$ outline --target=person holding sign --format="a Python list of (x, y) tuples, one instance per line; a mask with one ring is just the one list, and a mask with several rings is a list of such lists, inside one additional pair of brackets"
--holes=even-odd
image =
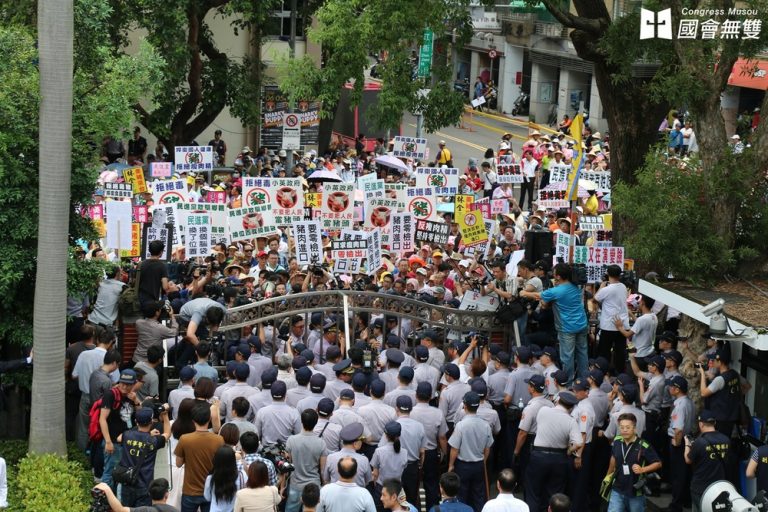
[(538, 166), (538, 162), (534, 158), (532, 149), (525, 152), (522, 162), (523, 182), (521, 185), (521, 192), (519, 204), (521, 208), (524, 208), (526, 197), (528, 195), (528, 209), (532, 209), (532, 203), (534, 200), (534, 186), (536, 178), (536, 174)]

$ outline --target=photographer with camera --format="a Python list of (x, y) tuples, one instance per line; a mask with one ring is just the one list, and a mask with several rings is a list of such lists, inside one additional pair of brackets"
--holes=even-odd
[(613, 365), (617, 372), (624, 372), (626, 357), (626, 338), (616, 327), (614, 319), (618, 317), (623, 323), (623, 328), (629, 328), (629, 320), (626, 300), (628, 293), (626, 286), (621, 282), (622, 269), (617, 265), (609, 265), (594, 299), (600, 306), (600, 313), (598, 355), (613, 361)]
[(315, 262), (314, 264), (309, 265), (306, 271), (306, 275), (302, 284), (302, 292), (316, 291), (319, 287), (325, 289), (325, 284), (333, 280), (332, 275), (327, 272), (323, 266)]
[(206, 338), (213, 332), (217, 331), (227, 311), (226, 307), (218, 302), (207, 297), (200, 297), (192, 300), (183, 305), (178, 316), (182, 324), (186, 324), (186, 340), (177, 346), (175, 367), (180, 368), (196, 361), (195, 349), (200, 342), (200, 338)]
[(619, 434), (615, 439), (611, 449), (611, 457), (607, 474), (603, 482), (610, 482), (611, 489), (608, 501), (608, 512), (634, 512), (646, 509), (646, 479), (644, 475), (655, 472), (661, 469), (661, 461), (651, 445), (638, 437), (635, 428), (637, 420), (634, 414), (628, 413), (620, 416), (618, 420), (619, 426)]
[[(113, 470), (112, 476), (116, 483), (122, 484), (121, 493), (121, 499), (124, 506), (131, 507), (149, 506), (151, 502), (149, 491), (150, 483), (154, 474), (154, 469), (157, 452), (164, 447), (170, 436), (171, 431), (167, 405), (150, 401), (151, 407), (144, 406), (136, 412), (136, 428), (124, 432), (117, 440), (123, 445), (121, 458)], [(162, 431), (152, 428), (156, 420), (162, 421)]]
[(90, 510), (96, 512), (179, 512), (178, 509), (167, 504), (170, 487), (168, 480), (164, 478), (158, 478), (151, 481), (148, 487), (148, 492), (151, 499), (151, 505), (135, 507), (124, 506), (112, 491), (110, 487), (103, 483), (99, 483), (92, 489), (91, 493), (94, 500)]
[[(176, 337), (178, 332), (178, 325), (172, 309), (167, 301), (151, 300), (143, 303), (141, 310), (144, 318), (138, 319), (135, 323), (137, 334), (137, 346), (134, 352), (133, 359), (134, 363), (138, 363), (147, 360), (147, 351), (150, 346), (161, 346), (163, 339)], [(168, 320), (168, 325), (165, 324), (164, 320)]]

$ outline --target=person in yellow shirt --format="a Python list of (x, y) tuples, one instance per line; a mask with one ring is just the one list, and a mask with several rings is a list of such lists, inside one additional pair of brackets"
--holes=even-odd
[(595, 190), (588, 190), (589, 196), (584, 202), (583, 207), (583, 211), (584, 215), (597, 215), (599, 202)]
[(438, 166), (446, 165), (449, 167), (453, 167), (451, 151), (446, 148), (446, 143), (443, 139), (439, 143), (439, 149), (436, 162)]

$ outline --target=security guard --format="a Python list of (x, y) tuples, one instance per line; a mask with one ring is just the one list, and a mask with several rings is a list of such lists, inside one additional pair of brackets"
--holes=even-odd
[(322, 398), (317, 405), (318, 421), (312, 432), (325, 441), (327, 449), (329, 453), (337, 452), (341, 447), (340, 435), (342, 427), (329, 421), (333, 414), (334, 408), (333, 402), (327, 398)]
[(302, 432), (301, 416), (296, 410), (285, 403), (287, 387), (283, 381), (276, 381), (270, 388), (273, 403), (257, 411), (254, 423), (263, 447), (287, 442), (288, 437)]
[[(419, 486), (420, 482), (420, 468), (424, 461), (426, 444), (425, 427), (419, 422), (410, 417), (410, 413), (413, 407), (413, 403), (410, 397), (403, 395), (398, 397), (396, 401), (397, 421), (402, 427), (400, 438), (401, 444), (407, 453), (408, 463), (402, 475), (403, 488), (406, 494), (407, 500), (418, 509), (420, 508)], [(380, 444), (387, 438), (383, 438)]]
[(448, 425), (449, 433), (449, 437), (454, 427), (456, 414), (462, 405), (462, 400), (465, 394), (470, 391), (470, 386), (460, 381), (460, 371), (458, 366), (452, 363), (445, 364), (443, 373), (447, 384), (440, 394), (438, 407), (445, 417)]
[(351, 389), (345, 389), (341, 391), (339, 398), (339, 407), (334, 412), (330, 422), (340, 425), (342, 428), (352, 423), (359, 423), (365, 425), (363, 418), (353, 409), (355, 398), (355, 392)]
[(393, 407), (386, 405), (382, 399), (385, 393), (385, 385), (383, 381), (379, 380), (374, 380), (370, 387), (371, 397), (371, 402), (367, 405), (361, 407), (358, 411), (369, 431), (369, 437), (364, 440), (362, 451), (370, 460), (383, 435), (386, 424), (396, 420), (396, 413)]
[(295, 378), (297, 383), (297, 387), (288, 390), (286, 397), (286, 403), (295, 409), (299, 401), (311, 395), (311, 392), (308, 387), (309, 382), (313, 374), (311, 369), (307, 366), (303, 366), (295, 371)]
[(429, 383), (432, 389), (436, 392), (438, 388), (441, 374), (440, 375), (440, 370), (428, 364), (429, 354), (429, 350), (424, 345), (419, 345), (414, 348), (414, 352), (416, 360), (416, 364), (414, 368), (414, 380), (417, 386), (419, 383), (424, 382)]
[(672, 500), (668, 508), (669, 512), (681, 512), (684, 507), (689, 509), (691, 500), (689, 491), (691, 474), (689, 466), (685, 463), (684, 452), (685, 437), (693, 434), (696, 424), (695, 405), (687, 395), (688, 383), (686, 379), (680, 375), (676, 375), (666, 381), (669, 392), (674, 399), (674, 405), (670, 417), (670, 422), (667, 432), (669, 443), (669, 467), (666, 473), (670, 477), (672, 488)]
[(326, 378), (324, 374), (320, 373), (312, 375), (309, 382), (309, 387), (310, 395), (302, 399), (297, 403), (296, 408), (300, 413), (307, 409), (316, 409), (318, 404), (324, 397), (324, 391), (326, 384)]
[[(494, 438), (499, 434), (501, 427), (498, 415), (489, 404), (485, 398), (488, 392), (487, 384), (482, 377), (471, 378), (469, 382), (471, 391), (475, 392), (480, 398), (480, 404), (476, 412), (477, 416), (481, 418), (487, 422), (491, 428)], [(456, 413), (456, 422), (461, 421), (466, 415), (465, 408)]]
[(387, 393), (397, 388), (399, 381), (398, 383), (399, 370), (404, 360), (404, 353), (398, 349), (391, 348), (386, 350), (387, 360), (387, 369), (379, 374), (379, 379), (385, 382)]
[(543, 375), (533, 373), (526, 382), (528, 387), (528, 392), (531, 396), (530, 400), (523, 410), (518, 429), (514, 450), (514, 464), (518, 468), (517, 474), (526, 474), (528, 462), (530, 458), (530, 451), (536, 436), (538, 428), (537, 422), (538, 412), (543, 408), (549, 408), (553, 407), (553, 403), (547, 398), (545, 382)]
[(385, 394), (384, 401), (387, 405), (394, 407), (398, 398), (401, 396), (408, 396), (414, 404), (416, 400), (415, 391), (415, 386), (413, 383), (415, 372), (412, 367), (405, 366), (401, 366), (398, 373), (398, 386)]
[(557, 358), (557, 352), (555, 348), (550, 346), (545, 346), (542, 350), (541, 355), (539, 360), (543, 367), (543, 375), (545, 378), (545, 383), (547, 390), (547, 394), (554, 397), (558, 392), (557, 385), (553, 374), (559, 370), (555, 362)]
[(358, 423), (352, 423), (341, 430), (340, 435), (342, 446), (341, 450), (337, 452), (329, 454), (326, 460), (326, 464), (323, 470), (323, 481), (330, 483), (339, 481), (338, 468), (338, 461), (345, 457), (351, 457), (355, 459), (357, 463), (357, 471), (355, 479), (355, 483), (361, 487), (366, 487), (372, 480), (372, 473), (368, 459), (363, 455), (356, 452), (361, 448), (364, 430), (363, 424)]
[(768, 445), (763, 445), (753, 452), (746, 469), (746, 474), (747, 478), (756, 478), (756, 491), (758, 492), (762, 491), (768, 494)]
[[(634, 372), (638, 379), (639, 395), (639, 400), (646, 419), (645, 426), (642, 437), (652, 445), (658, 454), (663, 452), (662, 444), (666, 437), (660, 432), (661, 422), (661, 409), (664, 396), (665, 380), (663, 373), (666, 365), (666, 360), (659, 354), (646, 359), (649, 372), (641, 372), (633, 353), (630, 360)], [(645, 383), (646, 378), (649, 382), (646, 389)]]
[(636, 419), (636, 424), (635, 431), (637, 435), (642, 437), (645, 427), (646, 420), (644, 412), (634, 405), (638, 398), (639, 391), (637, 386), (633, 384), (622, 385), (619, 389), (619, 397), (621, 401), (621, 405), (616, 412), (611, 413), (609, 424), (604, 433), (605, 437), (609, 440), (613, 440), (618, 434), (618, 418), (621, 414), (630, 413), (634, 415)]
[(504, 436), (508, 449), (503, 449), (501, 467), (512, 467), (514, 463), (512, 455), (517, 441), (519, 424), (523, 410), (531, 398), (529, 387), (526, 381), (536, 373), (529, 365), (532, 355), (529, 347), (522, 346), (517, 348), (515, 356), (516, 369), (510, 373), (505, 387), (503, 402), (506, 408), (506, 428)]
[(571, 412), (578, 401), (574, 394), (568, 391), (560, 393), (557, 406), (551, 407), (542, 407), (537, 414), (537, 431), (528, 465), (525, 472), (525, 500), (532, 512), (542, 512), (546, 510), (550, 499), (553, 494), (565, 492), (570, 462), (569, 453), (580, 449), (582, 438), (577, 422), (571, 416)]
[(423, 484), (426, 502), (426, 510), (429, 510), (440, 501), (439, 479), (440, 475), (440, 459), (447, 460), (447, 434), (448, 428), (445, 418), (438, 408), (429, 405), (434, 390), (428, 382), (422, 382), (418, 384), (416, 392), (417, 402), (410, 414), (411, 419), (420, 422), (424, 428), (425, 434), (425, 454), (423, 466)]
[(344, 389), (353, 390), (350, 384), (354, 373), (354, 369), (351, 365), (351, 359), (344, 359), (332, 366), (336, 376), (336, 379), (326, 383), (324, 394), (326, 397), (334, 401), (339, 397), (340, 392)]
[(715, 413), (705, 409), (699, 413), (698, 424), (700, 436), (691, 442), (690, 438), (686, 438), (684, 455), (686, 462), (692, 466), (691, 491), (691, 497), (694, 510), (701, 510), (701, 498), (708, 486), (717, 481), (727, 479), (727, 463), (729, 456), (731, 441), (729, 437), (717, 430)]
[(445, 362), (445, 355), (443, 351), (436, 346), (439, 340), (435, 331), (431, 330), (425, 330), (421, 336), (420, 343), (423, 346), (427, 347), (429, 354), (429, 359), (427, 360), (427, 364), (432, 366), (440, 372)]
[(457, 423), (448, 443), (451, 447), (448, 470), (459, 475), (461, 483), (458, 495), (459, 501), (472, 506), (475, 512), (480, 512), (488, 498), (487, 494), (488, 484), (485, 466), (493, 441), (492, 431), (486, 421), (476, 415), (477, 410), (480, 405), (480, 397), (475, 393), (471, 391), (464, 395), (463, 402), (466, 415), (461, 421)]
[(590, 495), (589, 490), (591, 486), (592, 476), (591, 472), (592, 464), (593, 435), (595, 422), (595, 412), (588, 394), (590, 385), (585, 379), (576, 379), (572, 385), (573, 393), (579, 401), (572, 411), (571, 415), (577, 422), (581, 437), (581, 449), (575, 452), (571, 473), (569, 477), (568, 495), (572, 498), (572, 510), (576, 512), (592, 510), (599, 508), (599, 502), (590, 503)]
[(365, 394), (365, 392), (368, 386), (368, 378), (363, 372), (356, 372), (353, 376), (351, 384), (354, 391), (354, 401), (353, 408), (356, 412), (361, 407), (370, 403), (371, 399), (369, 395)]

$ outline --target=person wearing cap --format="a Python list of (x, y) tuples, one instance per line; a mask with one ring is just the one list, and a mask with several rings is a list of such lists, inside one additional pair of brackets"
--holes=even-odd
[(373, 494), (378, 510), (381, 504), (382, 487), (385, 480), (392, 479), (401, 480), (408, 463), (408, 456), (407, 451), (403, 448), (400, 438), (402, 431), (402, 425), (396, 421), (391, 421), (385, 425), (383, 441), (375, 451), (371, 460), (372, 473), (374, 481), (374, 489)]
[[(405, 347), (405, 345), (401, 337), (395, 334), (390, 332), (390, 334), (386, 336), (385, 343), (387, 349), (394, 348), (402, 351)], [(416, 360), (410, 355), (404, 352), (402, 352), (404, 357), (401, 367), (416, 367)], [(387, 366), (387, 354), (388, 350), (382, 350), (382, 351), (378, 358), (378, 362), (382, 368)], [(393, 317), (387, 317), (387, 328), (390, 330), (397, 328), (397, 319)]]
[(740, 375), (736, 370), (730, 368), (731, 358), (730, 347), (727, 343), (717, 350), (715, 358), (715, 367), (719, 374), (707, 385), (705, 371), (702, 364), (699, 368), (701, 397), (705, 400), (705, 406), (714, 416), (717, 422), (716, 427), (717, 431), (729, 437), (733, 435), (733, 430), (739, 418), (740, 405), (742, 401)]
[[(501, 430), (501, 425), (498, 414), (493, 409), (487, 401), (488, 387), (485, 381), (482, 377), (473, 377), (469, 382), (471, 390), (479, 396), (480, 402), (476, 415), (488, 423), (492, 430), (494, 440)], [(465, 409), (462, 409), (457, 412), (456, 419), (457, 423), (466, 416)]]
[(286, 404), (295, 409), (299, 401), (311, 395), (311, 392), (308, 386), (311, 378), (313, 374), (310, 368), (306, 366), (303, 366), (295, 371), (295, 378), (297, 386), (287, 391), (285, 402)]
[(324, 392), (327, 378), (321, 373), (316, 373), (309, 378), (309, 388), (310, 394), (304, 398), (301, 399), (297, 402), (296, 407), (297, 411), (302, 412), (307, 409), (316, 409), (319, 402), (325, 397)]
[(316, 411), (318, 414), (318, 421), (312, 432), (324, 441), (329, 453), (338, 452), (341, 448), (340, 433), (342, 429), (340, 425), (330, 422), (335, 407), (333, 401), (324, 397), (317, 403)]
[(445, 417), (450, 432), (452, 432), (454, 427), (456, 414), (462, 406), (462, 401), (465, 394), (472, 390), (467, 383), (460, 380), (461, 374), (458, 366), (453, 363), (449, 363), (444, 366), (443, 374), (444, 378), (447, 383), (440, 393), (438, 407)]
[(179, 388), (170, 391), (168, 395), (168, 401), (173, 419), (176, 419), (176, 415), (180, 404), (185, 398), (194, 398), (194, 384), (196, 372), (192, 366), (185, 366), (178, 372), (179, 382)]
[(684, 455), (686, 463), (691, 466), (691, 478), (690, 487), (693, 512), (698, 512), (702, 510), (701, 498), (708, 486), (717, 481), (729, 479), (728, 470), (731, 457), (731, 441), (730, 437), (720, 432), (717, 427), (716, 414), (711, 410), (703, 409), (698, 416), (698, 427), (700, 434), (693, 442), (690, 437), (685, 438), (685, 448)]
[(640, 438), (636, 430), (637, 418), (631, 413), (624, 413), (618, 418), (619, 428), (612, 445), (611, 457), (607, 473), (604, 482), (613, 479), (609, 496), (608, 510), (612, 512), (639, 511), (646, 510), (646, 497), (643, 490), (634, 488), (641, 476), (661, 469), (662, 463), (650, 444)]
[[(353, 376), (351, 384), (354, 391), (354, 400), (352, 408), (358, 413), (360, 408), (371, 403), (372, 399), (366, 392), (369, 386), (369, 381), (366, 373), (356, 368), (356, 372)], [(340, 404), (337, 400), (337, 406)]]
[(387, 369), (379, 374), (379, 379), (384, 381), (388, 393), (397, 388), (399, 384), (399, 371), (405, 359), (404, 354), (402, 351), (396, 348), (390, 348), (385, 351)]
[(161, 431), (153, 430), (154, 412), (151, 407), (143, 407), (137, 410), (135, 417), (136, 421), (136, 428), (124, 432), (120, 440), (123, 446), (120, 460), (120, 464), (127, 468), (134, 467), (139, 472), (134, 485), (122, 484), (121, 499), (123, 506), (130, 507), (150, 506), (152, 501), (149, 492), (149, 486), (152, 480), (157, 452), (165, 446), (171, 434), (167, 403), (158, 418), (162, 423), (163, 427)]
[(448, 427), (444, 416), (438, 408), (428, 405), (433, 395), (433, 387), (427, 382), (420, 382), (417, 387), (416, 394), (416, 403), (410, 414), (411, 419), (419, 422), (424, 428), (425, 436), (423, 470), (423, 485), (425, 493), (426, 510), (431, 510), (433, 506), (439, 503), (440, 497), (439, 481), (440, 475), (440, 460), (447, 460), (448, 452), (447, 437)]
[(672, 500), (668, 508), (672, 512), (682, 512), (683, 507), (690, 508), (690, 467), (686, 464), (684, 455), (685, 447), (685, 440), (687, 436), (693, 435), (696, 425), (696, 414), (694, 402), (687, 396), (688, 384), (686, 379), (680, 375), (675, 375), (666, 381), (667, 389), (674, 399), (674, 405), (670, 417), (669, 426), (666, 433), (669, 440), (669, 455), (668, 459), (669, 467), (667, 473), (670, 477), (672, 488)]
[(615, 321), (617, 317), (622, 320), (624, 329), (629, 327), (629, 320), (626, 299), (628, 294), (626, 286), (620, 281), (622, 270), (619, 265), (609, 265), (606, 270), (607, 280), (602, 281), (598, 290), (594, 295), (594, 299), (600, 306), (599, 338), (597, 354), (613, 361), (613, 365), (617, 372), (624, 372), (626, 356), (626, 337), (616, 328)]
[[(462, 355), (466, 361), (466, 356), (464, 356), (468, 349), (468, 345), (461, 341), (456, 340), (449, 343), (446, 349), (447, 359), (459, 369), (460, 375), (459, 379), (465, 383), (469, 380), (469, 375), (467, 372), (466, 366), (462, 360)], [(447, 382), (445, 378), (443, 378), (440, 383), (446, 385)]]
[(271, 405), (273, 401), (271, 390), (272, 385), (276, 382), (278, 373), (275, 368), (270, 368), (262, 374), (261, 381), (261, 390), (248, 397), (249, 402), (251, 406), (251, 410), (254, 415), (262, 408)]
[[(158, 478), (153, 480), (149, 483), (147, 492), (151, 502), (149, 506), (149, 510), (160, 512), (178, 512), (177, 508), (167, 504), (170, 495), (169, 493), (170, 485), (167, 479), (163, 478)], [(110, 487), (103, 483), (99, 483), (94, 486), (94, 489), (100, 489), (104, 492), (111, 511), (120, 512), (130, 512), (138, 510), (147, 509), (146, 507), (136, 508), (132, 508), (122, 504)]]
[(465, 416), (461, 421), (457, 422), (448, 440), (450, 450), (448, 472), (456, 472), (460, 479), (460, 486), (458, 494), (459, 501), (469, 504), (475, 512), (481, 511), (487, 499), (487, 475), (485, 467), (493, 441), (493, 436), (491, 428), (488, 423), (476, 414), (480, 404), (480, 397), (470, 390), (463, 395), (462, 400)]
[[(247, 400), (252, 396), (259, 393), (259, 389), (248, 385), (247, 381), (252, 370), (250, 366), (244, 362), (240, 362), (235, 365), (233, 373), (237, 382), (228, 389), (224, 390), (220, 396), (220, 416), (224, 418), (228, 422), (233, 420), (233, 403), (236, 398), (241, 397)], [(252, 417), (255, 411), (250, 411), (247, 416)]]
[(559, 369), (555, 363), (557, 356), (557, 350), (551, 346), (545, 346), (542, 351), (539, 361), (543, 367), (543, 371), (542, 373), (545, 379), (546, 391), (552, 397), (557, 394), (558, 390), (557, 384), (553, 376), (555, 372), (559, 371)]
[(581, 448), (574, 452), (574, 472), (569, 479), (569, 495), (573, 501), (573, 510), (592, 510), (597, 508), (598, 502), (590, 503), (591, 473), (593, 466), (593, 435), (596, 424), (596, 415), (593, 405), (593, 401), (589, 399), (590, 384), (587, 379), (576, 379), (573, 384), (572, 391), (578, 402), (571, 413), (572, 418), (576, 420), (581, 436)]
[(445, 354), (437, 345), (439, 340), (436, 332), (432, 330), (425, 330), (420, 337), (420, 345), (427, 347), (429, 353), (429, 357), (427, 361), (427, 364), (432, 366), (440, 372), (445, 362)]
[(313, 432), (318, 420), (318, 415), (315, 410), (307, 409), (301, 413), (300, 417), (303, 431), (288, 438), (285, 446), (285, 450), (292, 463), (294, 464), (295, 470), (291, 475), (285, 512), (299, 512), (301, 500), (302, 489), (309, 484), (321, 485), (321, 473), (325, 465), (328, 454), (325, 442)]
[(522, 475), (530, 458), (530, 451), (537, 433), (537, 416), (540, 409), (547, 407), (553, 407), (553, 403), (547, 398), (545, 378), (541, 375), (533, 373), (525, 382), (529, 399), (519, 413), (519, 419), (517, 414), (508, 415), (508, 419), (511, 423), (510, 427), (514, 430), (515, 437), (510, 439), (513, 444), (512, 449), (514, 456), (513, 462), (520, 470)]
[(340, 393), (337, 402), (336, 408), (334, 412), (333, 417), (330, 421), (342, 427), (342, 428), (352, 423), (359, 423), (365, 425), (364, 419), (362, 418), (354, 408), (355, 400), (355, 391), (351, 388), (349, 389), (343, 389)]
[(414, 381), (417, 386), (422, 382), (429, 383), (433, 390), (437, 390), (439, 385), (441, 375), (439, 370), (429, 364), (429, 349), (423, 345), (417, 345), (414, 349), (414, 354), (416, 357), (416, 364), (414, 368)]
[(270, 389), (272, 404), (257, 410), (254, 423), (263, 446), (270, 446), (285, 443), (290, 436), (301, 432), (301, 417), (296, 410), (285, 403), (285, 398), (287, 391), (287, 386), (283, 381), (277, 380), (272, 385)]
[[(315, 365), (315, 370), (322, 373), (326, 377), (326, 381), (331, 381), (337, 379), (333, 368), (341, 359), (341, 351), (338, 346), (332, 345), (328, 349), (325, 355), (325, 361)], [(318, 357), (315, 361), (320, 361)]]
[(509, 366), (511, 361), (510, 354), (504, 351), (499, 351), (491, 356), (496, 370), (488, 376), (488, 384), (489, 392), (487, 398), (492, 407), (500, 411), (503, 407), (504, 393), (510, 374)]
[[(395, 402), (395, 408), (397, 416), (397, 422), (401, 427), (400, 441), (407, 455), (407, 464), (402, 476), (403, 484), (408, 502), (419, 508), (419, 494), (420, 474), (419, 470), (423, 463), (425, 454), (426, 442), (424, 425), (410, 417), (410, 413), (413, 407), (414, 401), (410, 396), (400, 395)], [(382, 438), (379, 443), (379, 448), (388, 442), (386, 438)]]
[(446, 147), (446, 143), (444, 140), (440, 140), (438, 146), (439, 144), (439, 149), (435, 160), (438, 167), (445, 165), (450, 168), (453, 167), (453, 163), (451, 151)]
[(645, 430), (646, 420), (646, 416), (644, 411), (635, 405), (639, 398), (639, 390), (637, 385), (630, 381), (628, 384), (621, 384), (618, 389), (618, 397), (620, 401), (620, 405), (615, 411), (610, 414), (609, 423), (603, 434), (609, 441), (615, 438), (617, 434), (619, 426), (618, 418), (623, 414), (630, 413), (636, 417), (635, 430), (638, 436), (642, 437)]
[(214, 392), (214, 396), (221, 397), (224, 391), (235, 385), (237, 381), (234, 373), (237, 363), (235, 360), (231, 360), (226, 363), (225, 372), (227, 380), (223, 383), (217, 386)]
[(362, 440), (364, 437), (364, 427), (362, 423), (351, 423), (340, 430), (339, 435), (342, 446), (340, 450), (329, 454), (327, 458), (325, 467), (323, 470), (323, 482), (333, 483), (339, 480), (338, 462), (347, 457), (353, 457), (357, 463), (357, 470), (353, 481), (360, 487), (366, 487), (372, 480), (372, 474), (369, 461), (366, 457), (358, 452), (362, 445)]
[(312, 349), (316, 356), (318, 361), (324, 362), (326, 353), (331, 346), (338, 346), (343, 356), (344, 353), (344, 346), (339, 344), (338, 336), (339, 332), (335, 319), (328, 317), (323, 325), (323, 333), (321, 339), (316, 343)]
[[(568, 390), (567, 381), (568, 383), (568, 377), (567, 373), (563, 370), (557, 370), (551, 373), (551, 382), (547, 385), (550, 398), (553, 402), (553, 403), (557, 403), (557, 399), (560, 392)], [(555, 388), (555, 392), (553, 395), (549, 389), (549, 384), (554, 383)]]
[(519, 292), (521, 297), (541, 301), (544, 308), (554, 303), (555, 324), (557, 329), (562, 366), (568, 373), (570, 383), (575, 376), (585, 377), (587, 372), (587, 344), (588, 324), (583, 301), (583, 295), (581, 289), (572, 282), (572, 266), (560, 262), (553, 268), (553, 275), (556, 286), (540, 293), (523, 291)]
[(414, 404), (416, 400), (415, 392), (416, 382), (414, 382), (415, 373), (413, 368), (405, 366), (400, 366), (398, 373), (398, 386), (394, 389), (386, 393), (384, 399), (384, 403), (394, 408), (398, 397), (403, 396), (408, 396)]
[(323, 394), (334, 402), (339, 397), (341, 391), (347, 389), (353, 391), (350, 383), (355, 372), (350, 359), (344, 359), (336, 363), (332, 368), (335, 374), (336, 378), (327, 383)]
[(367, 426), (368, 430), (368, 436), (364, 441), (362, 451), (370, 460), (384, 433), (384, 428), (387, 423), (396, 420), (396, 413), (393, 407), (386, 404), (382, 401), (385, 395), (386, 387), (383, 381), (379, 380), (374, 380), (370, 386), (370, 395), (371, 399), (370, 403), (359, 408), (357, 413), (363, 418), (363, 424)]

